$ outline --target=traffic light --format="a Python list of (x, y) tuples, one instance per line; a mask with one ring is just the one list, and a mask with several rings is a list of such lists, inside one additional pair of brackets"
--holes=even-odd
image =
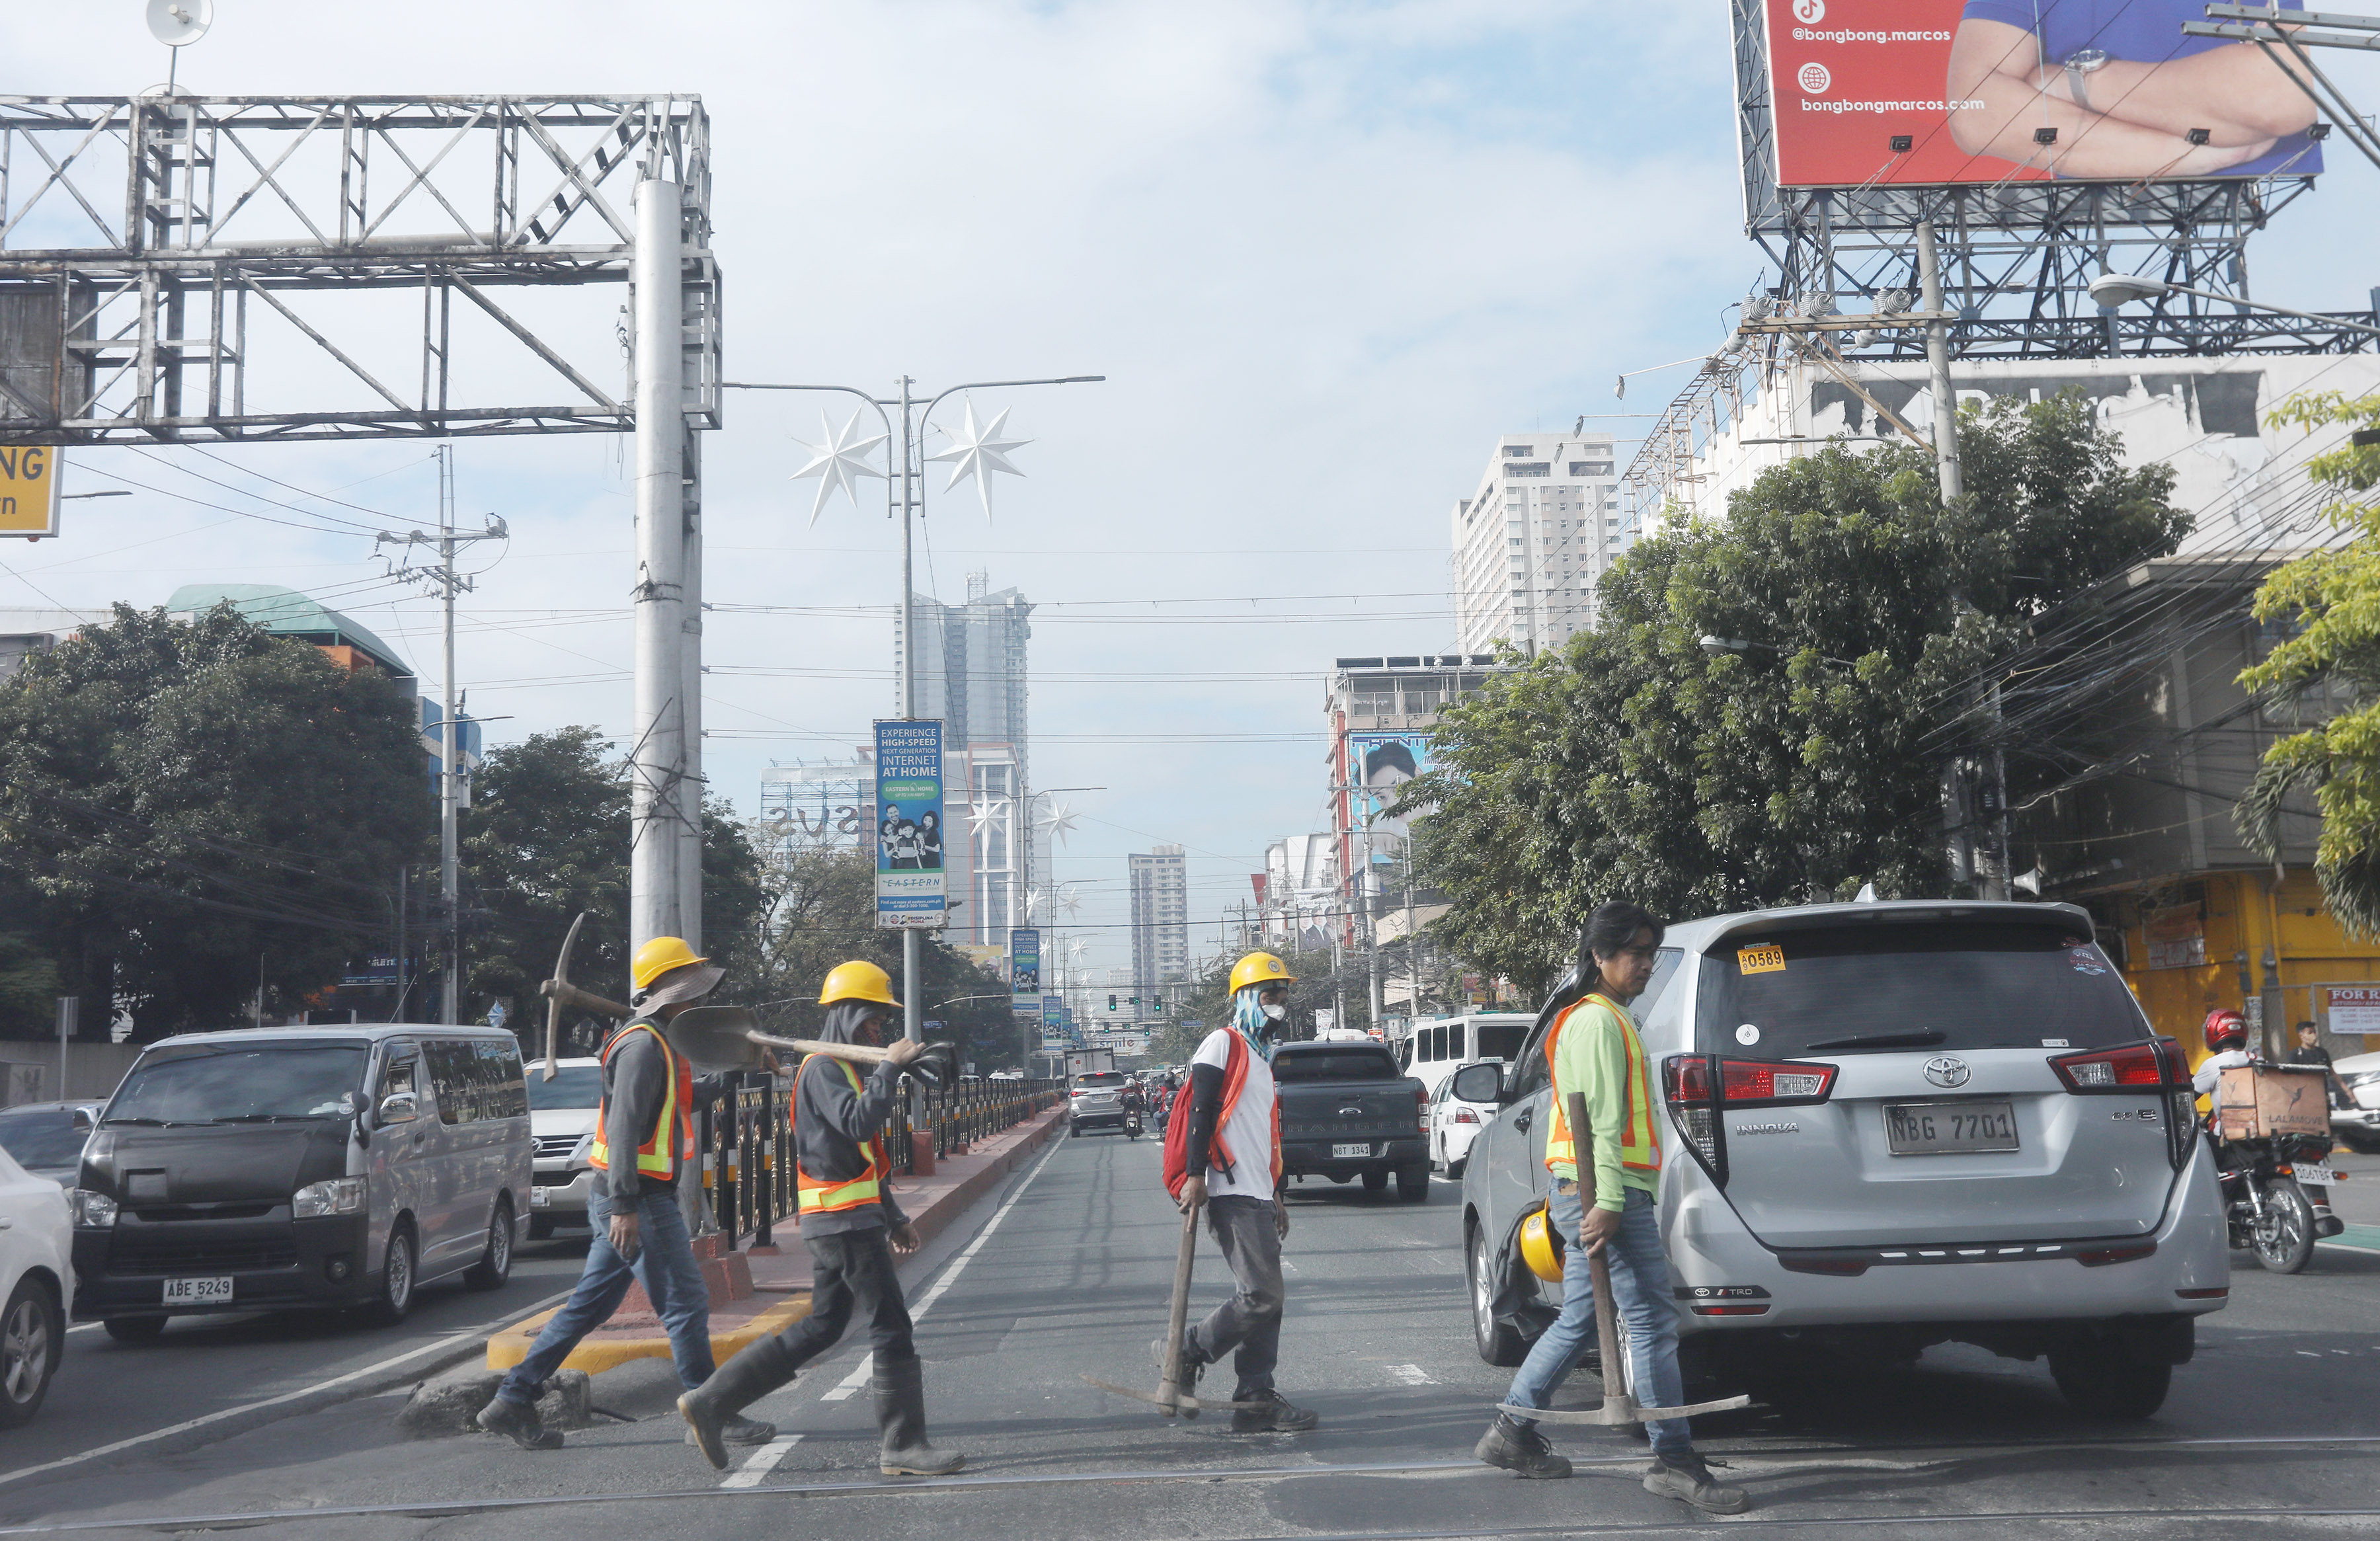
[(1157, 1002), (1153, 1008), (1156, 1013), (1161, 1015), (1165, 1008), (1164, 1002), (1161, 1000)]
[(1118, 996), (1111, 992), (1108, 998), (1108, 1008), (1111, 1013), (1119, 1010)]

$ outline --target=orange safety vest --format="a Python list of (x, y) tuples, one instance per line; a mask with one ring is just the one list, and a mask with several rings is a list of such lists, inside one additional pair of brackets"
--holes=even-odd
[[(890, 1175), (890, 1166), (880, 1134), (861, 1143), (869, 1162), (859, 1177), (837, 1182), (816, 1179), (799, 1166), (797, 1135), (795, 1146), (797, 1213), (804, 1216), (850, 1209), (880, 1201), (883, 1180)], [(855, 1095), (862, 1093), (861, 1080), (849, 1062), (837, 1059), (833, 1061), (850, 1080)], [(796, 1086), (801, 1073), (817, 1054), (806, 1056), (796, 1073)]]
[(1556, 1086), (1552, 1100), (1553, 1122), (1547, 1144), (1546, 1164), (1550, 1171), (1560, 1162), (1577, 1170), (1576, 1149), (1555, 1071), (1558, 1043), (1572, 1013), (1591, 1002), (1609, 1009), (1621, 1027), (1626, 1064), (1621, 1151), (1623, 1168), (1658, 1172), (1662, 1160), (1658, 1128), (1652, 1117), (1645, 1051), (1629, 1013), (1616, 1002), (1596, 992), (1565, 1009), (1546, 1038), (1545, 1050), (1550, 1081)]
[[(604, 1135), (608, 1128), (609, 1069), (613, 1055), (633, 1031), (649, 1032), (662, 1048), (665, 1063), (665, 1098), (652, 1134), (636, 1151), (636, 1171), (664, 1182), (674, 1178), (679, 1160), (692, 1162), (697, 1153), (690, 1112), (693, 1101), (691, 1063), (673, 1050), (660, 1030), (652, 1023), (638, 1020), (613, 1036), (602, 1051), (605, 1084), (589, 1159), (595, 1169), (609, 1171), (610, 1159)], [(664, 1137), (674, 1129), (674, 1137)]]
[[(1249, 1050), (1238, 1032), (1230, 1032), (1221, 1103), (1208, 1148), (1208, 1168), (1236, 1168), (1236, 1161), (1223, 1135), (1248, 1075)], [(1187, 1178), (1187, 1132), (1192, 1110), (1186, 1087), (1169, 1095), (1168, 1128), (1160, 1172), (1167, 1191), (1177, 1199)], [(1271, 1112), (1271, 1171), (1277, 1194), (1283, 1168), (1279, 1099), (1276, 1095)]]

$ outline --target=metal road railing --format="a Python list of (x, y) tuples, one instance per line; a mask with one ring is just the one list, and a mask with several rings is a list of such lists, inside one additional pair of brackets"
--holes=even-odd
[[(774, 1224), (797, 1216), (794, 1162), (779, 1154), (790, 1151), (791, 1084), (763, 1072), (740, 1072), (745, 1082), (699, 1112), (698, 1127), (706, 1206), (720, 1231), (738, 1239), (750, 1235), (759, 1244), (771, 1244)], [(930, 1132), (937, 1159), (1060, 1104), (1064, 1084), (1052, 1080), (972, 1081), (920, 1093), (896, 1106), (883, 1131), (887, 1153), (894, 1174), (915, 1174), (913, 1132)]]

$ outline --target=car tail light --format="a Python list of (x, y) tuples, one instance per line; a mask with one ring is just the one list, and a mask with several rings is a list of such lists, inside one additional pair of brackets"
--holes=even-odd
[(2157, 1250), (2157, 1244), (2153, 1238), (2140, 1242), (2096, 1246), (2075, 1251), (2072, 1255), (2082, 1267), (2094, 1268), (2137, 1260), (2153, 1256)]
[(1460, 1124), (1476, 1124), (1480, 1122), (1476, 1113), (1468, 1107), (1458, 1107), (1451, 1115), (1451, 1122)]
[(1725, 1132), (1719, 1115), (1723, 1108), (1804, 1105), (1827, 1101), (1839, 1071), (1835, 1065), (1795, 1062), (1762, 1062), (1729, 1059), (1717, 1055), (1673, 1055), (1663, 1061), (1665, 1092), (1676, 1126), (1706, 1171), (1724, 1188), (1728, 1174)]
[(2078, 1095), (2156, 1095), (2162, 1105), (2171, 1168), (2178, 1172), (2187, 1165), (2194, 1147), (2196, 1127), (2194, 1101), (2186, 1058), (2175, 1039), (2161, 1037), (2111, 1050), (2051, 1057), (2048, 1063), (2070, 1092)]
[(1765, 1315), (1771, 1307), (1764, 1303), (1749, 1304), (1693, 1304), (1689, 1308), (1693, 1314), (1705, 1317), (1748, 1317)]

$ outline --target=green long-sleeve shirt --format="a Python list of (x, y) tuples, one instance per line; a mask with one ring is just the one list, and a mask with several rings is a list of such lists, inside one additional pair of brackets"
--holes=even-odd
[[(1629, 1073), (1632, 1047), (1638, 1064), (1645, 1061), (1632, 1013), (1618, 1014), (1598, 1001), (1586, 999), (1568, 1010), (1560, 1027), (1553, 1062), (1555, 1109), (1560, 1109), (1571, 1093), (1582, 1096), (1592, 1128), (1591, 1158), (1596, 1207), (1617, 1212), (1625, 1207), (1624, 1187), (1635, 1187), (1658, 1197), (1659, 1139), (1647, 1084), (1634, 1088), (1644, 1106), (1638, 1108), (1635, 1132), (1627, 1128), (1631, 1104)], [(1547, 1122), (1549, 1168), (1556, 1178), (1577, 1179), (1576, 1164), (1553, 1155), (1560, 1125), (1549, 1110)], [(1623, 1155), (1623, 1140), (1633, 1131), (1644, 1143)]]

